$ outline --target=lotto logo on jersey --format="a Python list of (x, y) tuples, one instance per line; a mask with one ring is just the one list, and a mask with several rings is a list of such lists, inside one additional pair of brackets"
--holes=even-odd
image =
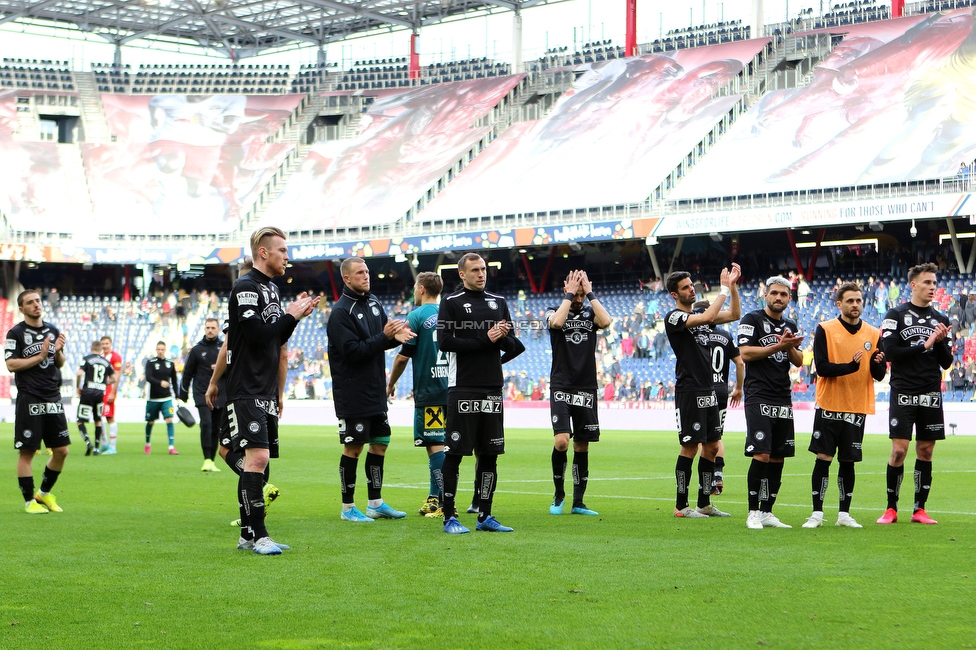
[(458, 400), (457, 405), (457, 409), (459, 413), (486, 413), (501, 414), (502, 406), (500, 399), (498, 401), (492, 400)]
[(51, 402), (47, 403), (41, 403), (29, 404), (29, 414), (33, 416), (51, 414), (59, 414), (64, 413), (63, 404), (59, 402)]
[(258, 306), (258, 296), (256, 292), (242, 291), (237, 294), (238, 300), (238, 304), (241, 305)]

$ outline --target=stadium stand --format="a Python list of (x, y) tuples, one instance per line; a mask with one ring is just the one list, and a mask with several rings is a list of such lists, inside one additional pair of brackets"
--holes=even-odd
[(671, 30), (663, 37), (646, 44), (639, 46), (642, 54), (674, 51), (684, 49), (751, 39), (751, 26), (742, 26), (742, 20), (696, 26), (678, 30)]
[(409, 75), (409, 66), (406, 58), (359, 61), (342, 75), (336, 90), (371, 90), (407, 87), (494, 77), (511, 74), (510, 68), (507, 64), (497, 63), (485, 58), (431, 64), (421, 68), (419, 80), (412, 80)]
[(63, 90), (70, 91), (74, 90), (74, 80), (67, 61), (10, 58), (4, 57), (0, 66), (0, 88), (12, 88), (38, 90)]
[(625, 47), (613, 45), (611, 38), (597, 42), (583, 44), (582, 49), (570, 54), (567, 47), (552, 48), (536, 61), (528, 62), (525, 67), (529, 71), (539, 71), (553, 68), (599, 62), (614, 59), (625, 58)]
[[(291, 78), (289, 66), (282, 64), (210, 64), (198, 65), (176, 64), (140, 64), (128, 87), (133, 94), (282, 94), (290, 92)], [(121, 87), (127, 88), (128, 70), (114, 70), (113, 80), (123, 80)], [(126, 92), (117, 89), (111, 81), (111, 92)], [(108, 92), (108, 87), (102, 87), (100, 80), (99, 91)]]
[(313, 93), (319, 90), (330, 90), (335, 84), (334, 78), (337, 76), (338, 63), (329, 64), (323, 63), (321, 64), (310, 64), (301, 66), (298, 74), (293, 77), (291, 83), (291, 93)]

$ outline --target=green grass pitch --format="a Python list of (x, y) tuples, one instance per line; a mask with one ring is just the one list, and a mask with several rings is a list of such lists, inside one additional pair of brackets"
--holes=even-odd
[[(742, 433), (727, 434), (726, 493), (714, 500), (733, 518), (685, 521), (673, 518), (673, 469), (678, 446), (673, 432), (608, 431), (591, 449), (591, 475), (586, 502), (600, 517), (549, 516), (551, 433), (510, 429), (507, 454), (500, 459), (495, 515), (515, 533), (445, 536), (439, 523), (416, 514), (427, 493), (426, 454), (413, 446), (408, 430), (396, 429), (386, 462), (386, 501), (409, 513), (407, 520), (357, 524), (341, 522), (337, 469), (340, 447), (332, 427), (282, 427), (282, 458), (273, 462), (272, 480), (283, 493), (269, 511), (270, 534), (294, 549), (276, 558), (237, 551), (235, 475), (224, 466), (220, 474), (203, 474), (196, 431), (178, 430), (179, 457), (165, 455), (165, 428), (157, 423), (152, 456), (142, 455), (141, 425), (122, 425), (119, 456), (84, 458), (78, 435), (55, 493), (65, 512), (34, 516), (24, 515), (14, 476), (15, 452), (7, 451), (7, 489), (0, 519), (3, 547), (0, 577), (0, 647), (5, 648), (621, 648), (846, 648), (973, 648), (976, 616), (976, 438), (952, 437), (937, 445), (930, 514), (941, 522), (936, 526), (910, 525), (913, 456), (907, 462), (900, 523), (889, 527), (873, 524), (884, 508), (884, 473), (889, 444), (885, 436), (867, 436), (852, 512), (865, 529), (836, 529), (836, 463), (833, 467), (823, 529), (800, 529), (811, 508), (809, 433), (798, 433), (798, 458), (788, 461), (776, 511), (794, 529), (747, 531)], [(459, 505), (470, 496), (473, 462), (464, 460)], [(366, 494), (361, 462), (356, 501), (364, 510)], [(35, 479), (39, 485), (44, 457), (35, 458)], [(462, 521), (474, 530), (473, 515), (461, 514)], [(0, 430), (9, 441), (13, 430), (7, 423)]]

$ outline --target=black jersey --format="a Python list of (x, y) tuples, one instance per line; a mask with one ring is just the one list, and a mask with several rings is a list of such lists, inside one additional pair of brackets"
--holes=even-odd
[(691, 328), (686, 327), (686, 322), (693, 314), (679, 309), (674, 309), (665, 316), (665, 331), (669, 342), (676, 356), (675, 369), (676, 380), (675, 385), (675, 392), (697, 392), (709, 390), (714, 387), (709, 350), (708, 335), (710, 328), (707, 324)]
[(278, 290), (269, 277), (255, 268), (239, 279), (233, 287), (229, 300), (229, 306), (227, 342), (227, 397), (229, 401), (252, 398), (259, 399), (278, 400), (278, 375), (281, 346), (286, 343), (297, 324), (296, 319), (282, 310)]
[(5, 347), (5, 359), (22, 359), (35, 356), (40, 353), (45, 338), (51, 339), (47, 358), (37, 365), (15, 373), (15, 377), (18, 390), (46, 400), (60, 401), (61, 374), (59, 369), (55, 364), (55, 342), (61, 332), (52, 324), (42, 320), (41, 327), (33, 327), (22, 321), (8, 331)]
[[(595, 318), (593, 310), (588, 304), (577, 313), (570, 310), (561, 329), (549, 329), (552, 352), (552, 363), (550, 377), (550, 386), (563, 389), (597, 390), (597, 376), (595, 355), (597, 342)], [(549, 307), (545, 313), (544, 321), (547, 327), (558, 307)]]
[[(745, 404), (767, 403), (786, 404), (791, 403), (791, 381), (789, 375), (790, 366), (789, 355), (786, 350), (781, 350), (767, 357), (747, 363), (744, 384)], [(738, 346), (771, 347), (779, 341), (778, 337), (788, 331), (794, 334), (798, 332), (797, 324), (788, 318), (774, 319), (763, 310), (756, 310), (745, 315), (741, 320), (738, 327)]]
[(438, 341), (440, 350), (446, 353), (449, 366), (449, 389), (457, 388), (490, 391), (502, 390), (503, 378), (500, 351), (511, 352), (523, 347), (514, 334), (514, 329), (506, 336), (493, 343), (488, 337), (488, 330), (501, 320), (512, 322), (506, 301), (502, 296), (484, 291), (462, 289), (442, 299), (438, 317)]
[(708, 348), (712, 372), (712, 378), (717, 394), (728, 396), (729, 373), (732, 360), (740, 355), (738, 348), (729, 332), (721, 328), (711, 327), (708, 336)]
[(939, 391), (941, 387), (942, 369), (948, 368), (952, 360), (951, 343), (949, 337), (934, 345), (931, 350), (926, 351), (922, 346), (939, 322), (949, 326), (949, 318), (931, 307), (919, 307), (909, 302), (898, 305), (887, 312), (881, 326), (881, 347), (887, 361), (891, 363), (890, 385), (893, 391), (908, 394), (916, 394)]
[[(178, 389), (177, 377), (174, 362), (164, 358), (155, 357), (146, 361), (145, 376), (149, 389), (149, 401), (160, 401), (170, 399)], [(170, 386), (164, 387), (160, 384), (164, 381), (168, 382)]]
[(84, 357), (81, 365), (79, 369), (83, 374), (83, 381), (81, 387), (81, 395), (85, 397), (91, 396), (96, 397), (103, 396), (106, 388), (106, 380), (115, 373), (109, 360), (103, 357), (98, 353), (90, 353)]

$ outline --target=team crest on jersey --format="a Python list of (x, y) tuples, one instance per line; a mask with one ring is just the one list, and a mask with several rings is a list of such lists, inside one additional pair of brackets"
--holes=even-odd
[(866, 351), (870, 351), (872, 348), (872, 343), (868, 341), (865, 341), (863, 345), (863, 346)]
[(487, 306), (492, 310), (496, 310), (498, 307), (497, 302), (494, 300), (488, 300), (487, 302)]
[(821, 433), (819, 430), (815, 430), (812, 435), (814, 439), (820, 439), (821, 435)]
[(757, 431), (754, 437), (757, 441), (761, 441), (765, 439), (765, 433), (761, 431)]
[(25, 332), (24, 335), (24, 341), (25, 345), (29, 345), (33, 342), (33, 338), (30, 332)]
[(373, 305), (371, 309), (372, 312), (374, 316), (379, 316), (380, 314), (380, 312), (378, 308), (374, 305)]
[(460, 440), (460, 433), (457, 431), (453, 431), (450, 436), (452, 441), (456, 442)]
[(903, 318), (905, 326), (910, 326), (913, 324), (913, 320), (912, 316), (908, 315), (905, 315), (904, 320)]
[(767, 335), (771, 332), (771, 328), (769, 323), (767, 321), (763, 321), (763, 325), (764, 331)]

